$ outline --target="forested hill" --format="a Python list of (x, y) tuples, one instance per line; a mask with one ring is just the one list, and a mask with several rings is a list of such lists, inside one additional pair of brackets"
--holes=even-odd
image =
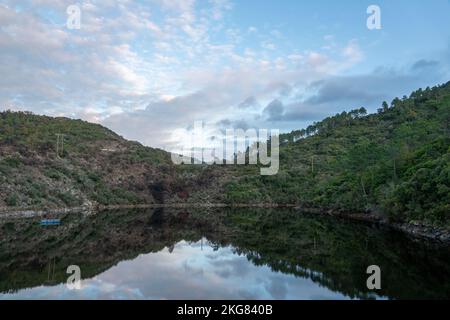
[(226, 185), (227, 200), (231, 202), (262, 202), (295, 203), (308, 207), (324, 208), (352, 212), (368, 211), (385, 215), (392, 219), (403, 221), (419, 220), (439, 224), (449, 224), (450, 212), (450, 82), (437, 87), (417, 90), (408, 97), (394, 99), (390, 105), (384, 101), (377, 114), (366, 115), (364, 108), (342, 113), (328, 118), (305, 129), (280, 136), (282, 146), (280, 152), (281, 169), (279, 175), (263, 177), (251, 174), (241, 175)]
[(152, 192), (152, 186), (166, 180), (170, 175), (170, 156), (164, 151), (145, 147), (138, 143), (127, 141), (105, 127), (79, 120), (41, 116), (25, 112), (7, 112), (0, 112), (0, 207), (70, 207), (93, 203), (106, 204), (127, 204), (155, 202)]

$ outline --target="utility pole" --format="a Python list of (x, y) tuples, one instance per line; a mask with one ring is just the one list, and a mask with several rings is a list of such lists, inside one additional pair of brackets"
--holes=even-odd
[(62, 134), (58, 133), (59, 134), (56, 134), (57, 139), (56, 146), (56, 154), (57, 158), (60, 158), (60, 153), (61, 155), (63, 154), (64, 142), (64, 136), (66, 135)]
[(397, 182), (397, 173), (396, 164), (396, 160), (394, 157), (393, 162), (394, 177), (394, 181)]
[[(52, 283), (53, 280), (54, 282), (55, 267), (55, 263), (56, 257), (54, 257), (50, 259), (49, 263), (48, 274), (47, 283)], [(52, 263), (53, 261), (53, 265), (52, 267)]]
[(311, 170), (313, 174), (314, 172), (314, 154), (311, 158)]

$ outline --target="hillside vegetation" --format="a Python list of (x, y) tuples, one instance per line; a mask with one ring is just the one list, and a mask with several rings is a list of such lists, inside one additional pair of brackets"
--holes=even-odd
[(328, 118), (305, 129), (280, 136), (281, 145), (280, 154), (280, 173), (275, 176), (260, 176), (254, 173), (238, 175), (226, 185), (226, 197), (229, 202), (260, 202), (295, 203), (303, 206), (346, 211), (368, 211), (385, 215), (394, 220), (403, 221), (418, 220), (449, 225), (450, 215), (450, 83), (438, 87), (417, 90), (408, 97), (394, 99), (389, 106), (385, 101), (376, 114), (367, 115), (364, 108), (342, 113)]
[[(127, 141), (108, 129), (96, 124), (64, 118), (54, 118), (27, 113), (7, 111), (0, 113), (0, 206), (40, 207), (44, 206), (71, 207), (93, 202), (101, 204), (120, 204), (154, 202), (151, 190), (151, 186), (160, 180), (164, 180), (169, 170), (169, 157), (164, 151), (145, 147), (135, 142)], [(64, 134), (63, 140), (57, 145), (57, 134)]]

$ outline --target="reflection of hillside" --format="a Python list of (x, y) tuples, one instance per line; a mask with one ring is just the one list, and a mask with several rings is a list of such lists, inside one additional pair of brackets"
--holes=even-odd
[(367, 226), (330, 219), (302, 215), (295, 211), (285, 210), (255, 210), (242, 209), (210, 214), (195, 212), (190, 213), (175, 211), (123, 211), (107, 212), (90, 216), (64, 216), (62, 227), (42, 229), (35, 220), (14, 220), (0, 223), (2, 234), (0, 245), (0, 293), (46, 284), (48, 279), (48, 263), (55, 259), (55, 272), (52, 283), (62, 283), (67, 277), (65, 271), (68, 265), (76, 264), (81, 267), (83, 278), (90, 278), (106, 270), (121, 261), (135, 258), (139, 254), (159, 251), (166, 247), (170, 247), (182, 240), (197, 241), (203, 236), (211, 240), (214, 246), (232, 245), (237, 253), (245, 255), (254, 265), (267, 265), (273, 270), (309, 279), (334, 291), (343, 293), (351, 297), (366, 298), (371, 296), (365, 285), (367, 277), (365, 270), (371, 264), (378, 264), (382, 270), (382, 290), (377, 294), (394, 298), (449, 298), (450, 288), (446, 279), (450, 279), (450, 271), (447, 265), (450, 256), (448, 248), (435, 248), (410, 241), (397, 234), (382, 231)]
[(266, 210), (244, 214), (240, 211), (229, 212), (226, 224), (237, 230), (229, 241), (237, 248), (237, 252), (243, 254), (256, 265), (268, 265), (275, 271), (294, 274), (298, 276), (308, 278), (332, 290), (357, 298), (367, 298), (372, 295), (366, 286), (366, 268), (370, 265), (375, 264), (381, 266), (383, 283), (382, 288), (377, 294), (393, 298), (450, 298), (450, 270), (447, 263), (450, 259), (450, 248), (440, 248), (429, 244), (413, 242), (399, 234), (352, 222), (338, 221), (333, 218), (319, 218), (302, 215), (294, 211)]
[[(164, 213), (160, 210), (152, 211), (117, 211), (82, 217), (68, 215), (63, 218), (61, 227), (44, 229), (38, 224), (38, 220), (11, 220), (0, 225), (2, 232), (0, 247), (0, 292), (8, 292), (44, 284), (57, 284), (67, 280), (66, 267), (72, 264), (79, 265), (82, 271), (82, 278), (90, 278), (108, 269), (122, 260), (132, 259), (142, 253), (157, 252), (178, 242), (183, 239), (196, 241), (201, 238), (202, 222), (195, 219), (188, 218), (188, 214), (182, 213)], [(55, 261), (55, 273), (50, 272), (50, 282), (48, 273), (49, 263)]]

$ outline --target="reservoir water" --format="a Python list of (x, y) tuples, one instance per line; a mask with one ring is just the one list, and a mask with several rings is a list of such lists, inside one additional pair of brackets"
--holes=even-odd
[[(282, 209), (188, 211), (159, 209), (106, 211), (95, 214), (73, 214), (59, 215), (60, 225), (40, 226), (40, 218), (12, 218), (0, 220), (0, 299), (420, 299), (450, 299), (450, 247), (411, 239), (402, 234), (376, 226), (305, 214), (296, 210)], [(369, 265), (378, 265), (381, 271), (381, 290), (369, 290), (366, 283), (369, 276), (366, 271)], [(78, 266), (81, 274), (80, 289), (71, 289), (66, 285), (69, 266)]]

